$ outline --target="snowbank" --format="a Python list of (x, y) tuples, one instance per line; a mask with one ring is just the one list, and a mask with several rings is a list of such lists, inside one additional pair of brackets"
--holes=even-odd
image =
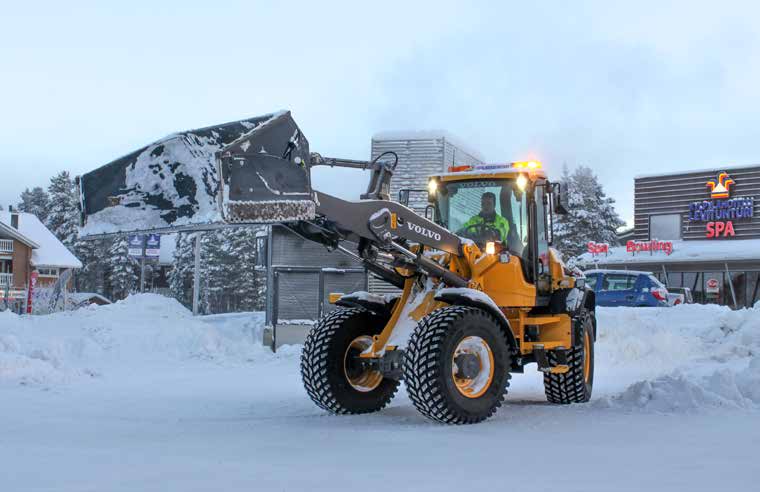
[(46, 316), (18, 316), (9, 312), (0, 312), (0, 384), (42, 384), (57, 383), (84, 376), (95, 377), (116, 372), (129, 372), (139, 368), (159, 368), (168, 364), (174, 366), (191, 362), (238, 363), (268, 356), (266, 351), (258, 342), (263, 323), (262, 313), (255, 313), (196, 318), (176, 300), (153, 294), (134, 295), (112, 305), (102, 306), (91, 306), (75, 311), (57, 313)]
[(596, 356), (597, 369), (634, 382), (619, 394), (595, 402), (600, 406), (668, 412), (691, 411), (714, 407), (751, 408), (760, 406), (760, 305), (753, 308), (733, 311), (726, 307), (713, 305), (683, 305), (672, 308), (598, 308), (599, 335)]

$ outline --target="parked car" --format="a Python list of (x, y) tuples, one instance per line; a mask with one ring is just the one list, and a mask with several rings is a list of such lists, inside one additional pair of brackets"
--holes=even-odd
[(606, 270), (598, 269), (584, 272), (587, 278), (587, 285), (595, 290), (596, 296), (596, 305), (601, 306), (621, 306), (638, 307), (642, 306), (657, 307), (663, 307), (671, 305), (668, 300), (669, 294), (667, 289), (651, 272), (620, 270)]
[(668, 287), (668, 291), (673, 298), (673, 301), (671, 305), (684, 304), (690, 304), (694, 303), (693, 297), (690, 288), (686, 287)]

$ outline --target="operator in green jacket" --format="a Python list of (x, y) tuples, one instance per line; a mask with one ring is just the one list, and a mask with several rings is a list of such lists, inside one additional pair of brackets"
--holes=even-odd
[(508, 233), (510, 228), (509, 222), (495, 210), (496, 200), (495, 194), (491, 192), (485, 192), (481, 197), (481, 209), (480, 213), (472, 217), (463, 225), (462, 230), (465, 231), (470, 227), (482, 224), (489, 228), (493, 229), (499, 233), (501, 242), (506, 242)]

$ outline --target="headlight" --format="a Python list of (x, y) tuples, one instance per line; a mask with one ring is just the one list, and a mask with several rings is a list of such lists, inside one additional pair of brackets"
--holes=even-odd
[(517, 178), (516, 183), (518, 187), (521, 191), (524, 191), (527, 185), (528, 181), (524, 174), (520, 174)]

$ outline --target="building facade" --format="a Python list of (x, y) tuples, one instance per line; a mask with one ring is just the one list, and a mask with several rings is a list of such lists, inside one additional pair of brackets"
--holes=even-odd
[(36, 272), (35, 288), (44, 288), (53, 286), (63, 277), (64, 288), (70, 288), (71, 284), (70, 270), (81, 268), (82, 264), (33, 214), (11, 211), (0, 211), (0, 300), (4, 304), (13, 304), (14, 310), (26, 298), (33, 271)]
[(641, 176), (635, 179), (634, 234), (623, 246), (609, 249), (608, 253), (585, 253), (581, 259), (583, 265), (604, 268), (618, 268), (653, 271), (668, 287), (687, 287), (691, 289), (696, 302), (722, 304), (737, 308), (752, 306), (760, 300), (760, 165), (755, 166), (719, 168), (685, 173)]
[(367, 289), (367, 272), (361, 264), (341, 253), (327, 250), (325, 246), (302, 238), (283, 226), (275, 225), (269, 228), (265, 249), (266, 255), (267, 285), (265, 344), (275, 348), (283, 344), (302, 343), (308, 331), (320, 317), (335, 308), (329, 301), (329, 293), (349, 293)]

